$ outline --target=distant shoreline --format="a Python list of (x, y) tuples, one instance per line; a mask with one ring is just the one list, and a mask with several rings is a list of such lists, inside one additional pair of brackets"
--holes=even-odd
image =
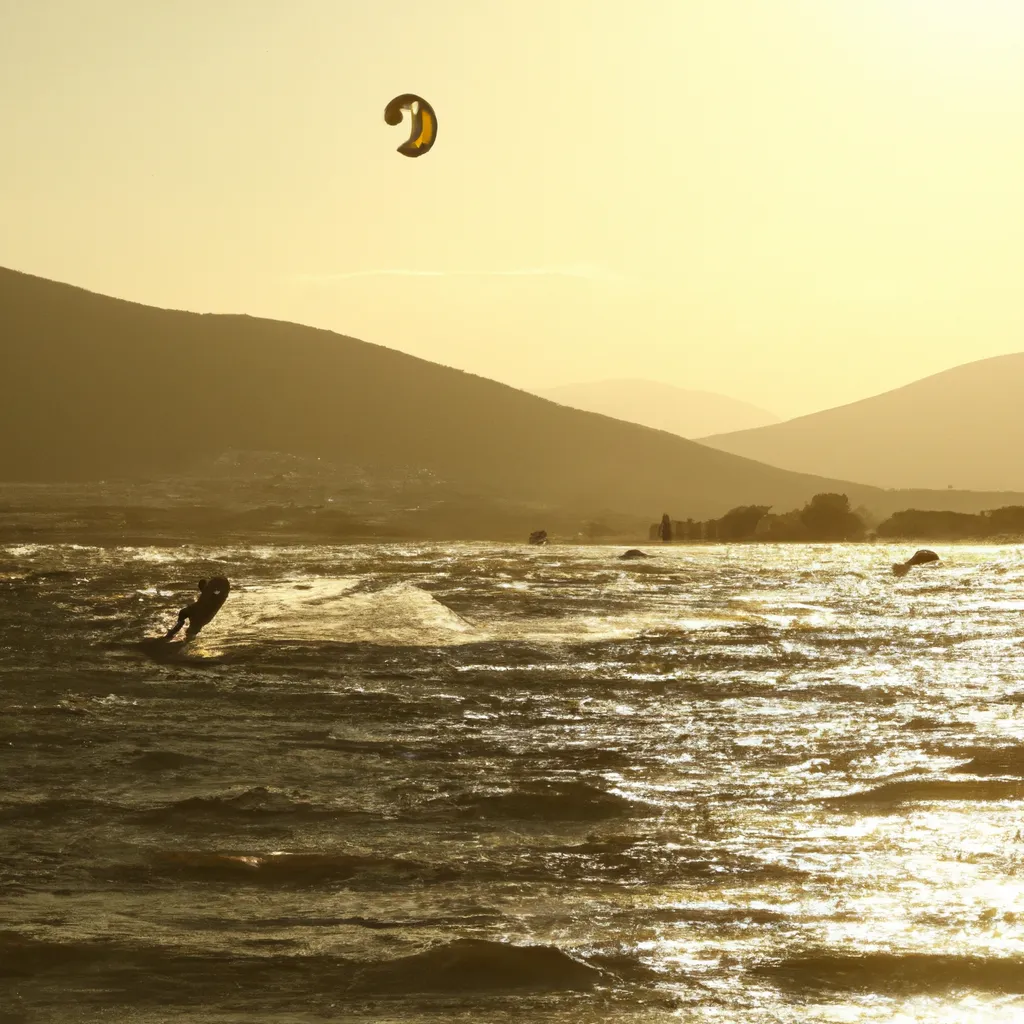
[(471, 495), (440, 495), (429, 488), (350, 488), (326, 497), (283, 486), (270, 498), (263, 482), (222, 483), (218, 486), (193, 481), (44, 489), (0, 486), (0, 544), (82, 544), (100, 547), (132, 546), (247, 545), (273, 546), (480, 542), (529, 547), (531, 534), (545, 530), (551, 545), (638, 547), (653, 555), (663, 548), (745, 545), (817, 545), (842, 543), (878, 546), (980, 545), (993, 546), (1024, 543), (1024, 506), (1007, 506), (978, 514), (910, 509), (897, 512), (882, 522), (868, 520), (866, 510), (851, 510), (845, 494), (819, 493), (805, 507), (781, 514), (770, 513), (768, 506), (740, 506), (706, 522), (671, 520), (666, 540), (660, 534), (668, 517), (652, 525), (648, 518), (596, 510), (562, 509)]
[(738, 547), (796, 547), (817, 548), (841, 546), (902, 549), (940, 545), (947, 547), (992, 547), (1024, 545), (1024, 535), (1003, 535), (986, 538), (889, 538), (869, 537), (857, 540), (769, 540), (765, 539), (699, 540), (664, 543), (643, 541), (635, 533), (595, 538), (553, 536), (546, 545), (531, 545), (526, 537), (503, 535), (474, 535), (424, 531), (397, 532), (384, 527), (355, 530), (344, 535), (286, 529), (217, 531), (166, 529), (124, 531), (96, 526), (75, 528), (68, 524), (57, 526), (14, 527), (0, 524), (0, 547), (9, 548), (24, 545), (61, 546), (75, 545), (102, 548), (133, 547), (212, 547), (233, 546), (275, 547), (321, 546), (338, 547), (365, 545), (475, 543), (500, 545), (537, 553), (558, 548), (639, 548), (654, 559), (660, 553), (690, 549)]

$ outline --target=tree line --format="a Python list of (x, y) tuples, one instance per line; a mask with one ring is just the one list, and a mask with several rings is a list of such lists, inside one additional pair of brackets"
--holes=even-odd
[(650, 539), (668, 542), (731, 541), (798, 542), (839, 542), (869, 539), (978, 540), (1024, 535), (1024, 506), (1008, 506), (975, 514), (913, 509), (897, 512), (872, 528), (873, 518), (867, 509), (852, 510), (847, 494), (819, 493), (801, 508), (779, 514), (771, 513), (772, 506), (752, 505), (735, 507), (719, 518), (701, 521), (672, 519), (668, 514), (650, 527)]

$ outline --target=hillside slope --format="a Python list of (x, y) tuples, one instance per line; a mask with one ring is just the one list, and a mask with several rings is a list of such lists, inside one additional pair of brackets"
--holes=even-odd
[(682, 389), (669, 384), (646, 380), (621, 379), (559, 386), (535, 391), (537, 395), (573, 408), (605, 415), (676, 434), (690, 439), (712, 434), (753, 428), (777, 422), (779, 417), (753, 405), (727, 396), (705, 391)]
[(106, 297), (9, 270), (0, 270), (0, 354), (4, 371), (0, 423), (5, 442), (0, 448), (0, 481), (42, 481), (151, 478), (185, 471), (228, 450), (275, 451), (342, 461), (375, 470), (402, 467), (430, 470), (457, 492), (595, 513), (607, 510), (655, 518), (664, 510), (679, 518), (718, 515), (736, 504), (761, 503), (788, 510), (822, 490), (846, 490), (854, 504), (866, 503), (884, 513), (903, 507), (974, 509), (993, 505), (991, 497), (946, 494), (907, 496), (779, 470), (661, 432), (561, 406), (503, 385), (328, 331), (240, 315), (207, 315), (163, 310)]
[(965, 364), (874, 397), (774, 425), (702, 438), (702, 444), (799, 472), (836, 476), (882, 487), (953, 488), (977, 490), (1024, 490), (1024, 462), (1018, 457), (1024, 445), (1024, 357), (1024, 353), (990, 358)]

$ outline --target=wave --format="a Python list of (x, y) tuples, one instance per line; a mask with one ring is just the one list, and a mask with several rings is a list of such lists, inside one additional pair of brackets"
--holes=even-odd
[(623, 955), (612, 958), (594, 957), (595, 962), (608, 961), (600, 967), (550, 945), (515, 945), (500, 941), (462, 938), (388, 961), (360, 962), (322, 954), (285, 953), (217, 954), (199, 955), (168, 947), (85, 940), (61, 942), (47, 941), (14, 932), (0, 932), (0, 977), (17, 978), (52, 975), (63, 990), (76, 982), (75, 973), (86, 973), (90, 984), (83, 994), (114, 985), (135, 1001), (166, 1005), (180, 1001), (183, 989), (190, 989), (190, 999), (209, 998), (220, 992), (236, 996), (239, 988), (252, 993), (273, 993), (274, 997), (328, 994), (332, 1005), (344, 991), (357, 996), (383, 996), (395, 994), (496, 993), (511, 991), (584, 991), (629, 972), (634, 959)]
[(293, 816), (308, 818), (334, 817), (351, 813), (348, 809), (317, 804), (303, 794), (295, 791), (291, 792), (264, 787), (255, 787), (230, 794), (191, 797), (138, 812), (139, 820), (158, 823), (166, 819), (187, 818), (259, 819), (268, 817)]
[(496, 751), (506, 758), (521, 760), (542, 771), (545, 767), (562, 768), (579, 773), (629, 769), (643, 759), (631, 751), (619, 747), (605, 746), (600, 747), (580, 744), (575, 746), (536, 747), (518, 751), (502, 750)]
[(996, 958), (918, 953), (873, 952), (861, 954), (822, 952), (792, 957), (775, 964), (758, 966), (753, 973), (772, 978), (783, 986), (805, 991), (810, 988), (888, 992), (934, 993), (955, 990), (970, 990), (1004, 994), (1024, 994), (1024, 960), (1017, 958)]
[(303, 916), (262, 919), (261, 923), (266, 926), (281, 927), (322, 928), (344, 926), (353, 926), (376, 931), (386, 931), (390, 930), (409, 931), (422, 929), (496, 926), (505, 920), (502, 914), (496, 911), (441, 916), (411, 917), (403, 919), (389, 920), (359, 916), (337, 917), (317, 917)]
[(39, 940), (12, 930), (0, 931), (0, 978), (21, 978), (57, 968), (66, 968), (95, 959), (95, 949), (88, 944), (71, 942), (59, 943)]
[(978, 752), (969, 762), (954, 769), (957, 772), (985, 776), (1015, 776), (1024, 778), (1024, 746), (1012, 746)]
[(398, 858), (379, 857), (341, 852), (321, 853), (297, 853), (281, 851), (265, 853), (212, 852), (204, 851), (162, 851), (151, 854), (148, 859), (149, 870), (155, 874), (199, 881), (242, 882), (271, 886), (293, 887), (312, 886), (330, 882), (350, 881), (358, 876), (372, 876), (378, 884), (385, 879), (396, 881), (435, 878), (448, 874), (423, 864)]
[(228, 638), (218, 644), (225, 647), (246, 646), (256, 643), (305, 642), (363, 644), (382, 646), (444, 646), (476, 640), (474, 626), (414, 583), (403, 582), (372, 591), (358, 579), (319, 579), (299, 584), (285, 583), (248, 588), (235, 593), (215, 621), (216, 635)]
[(64, 581), (75, 579), (78, 574), (74, 571), (70, 570), (38, 570), (30, 572), (23, 578), (24, 582), (29, 583), (42, 582), (52, 580)]
[(606, 972), (553, 946), (519, 946), (501, 942), (476, 939), (459, 939), (444, 945), (363, 969), (354, 980), (350, 990), (362, 994), (479, 992), (484, 991), (500, 992), (512, 989), (537, 991), (590, 989), (606, 978)]
[(549, 872), (558, 876), (576, 878), (589, 875), (603, 879), (667, 884), (686, 879), (718, 880), (725, 883), (740, 875), (750, 878), (775, 879), (806, 879), (805, 871), (732, 851), (712, 843), (686, 847), (680, 846), (678, 836), (650, 838), (622, 835), (599, 838), (591, 837), (583, 843), (549, 848), (546, 862)]
[(494, 793), (470, 792), (457, 797), (454, 802), (459, 816), (471, 818), (560, 821), (580, 821), (610, 819), (655, 813), (656, 809), (650, 805), (602, 790), (583, 782), (554, 782), (541, 787)]
[(528, 765), (533, 772), (568, 770), (579, 773), (626, 769), (634, 765), (641, 759), (624, 749), (581, 745), (566, 747), (529, 747), (513, 749), (508, 743), (498, 739), (465, 736), (446, 742), (440, 737), (429, 742), (417, 743), (361, 735), (354, 730), (350, 735), (341, 735), (335, 730), (314, 740), (303, 740), (287, 744), (292, 749), (333, 751), (385, 758), (403, 758), (422, 761), (453, 762), (468, 758), (493, 759), (500, 758), (515, 764)]
[(688, 616), (681, 621), (678, 613), (651, 608), (639, 619), (635, 608), (616, 601), (603, 610), (590, 601), (585, 609), (568, 607), (562, 595), (551, 607), (532, 607), (536, 597), (528, 596), (513, 608), (498, 607), (492, 594), (483, 619), (470, 621), (415, 582), (403, 581), (383, 586), (372, 577), (312, 577), (301, 582), (289, 581), (251, 585), (237, 589), (202, 639), (215, 652), (266, 644), (338, 643), (401, 647), (448, 647), (470, 645), (500, 645), (506, 653), (509, 645), (535, 644), (543, 646), (632, 640), (651, 632), (656, 640), (737, 625), (733, 617)]
[(151, 772), (180, 770), (213, 763), (210, 759), (195, 755), (191, 755), (171, 750), (154, 749), (143, 752), (139, 754), (131, 760), (130, 765), (135, 770)]
[(724, 926), (737, 925), (778, 925), (793, 921), (793, 915), (785, 911), (773, 910), (761, 907), (714, 907), (700, 906), (680, 907), (644, 908), (637, 911), (624, 911), (617, 913), (615, 917), (643, 927), (648, 927), (652, 924), (694, 924)]
[(1024, 782), (957, 781), (945, 779), (921, 779), (889, 782), (873, 788), (826, 799), (828, 805), (895, 805), (912, 802), (958, 801), (988, 801), (1019, 800), (1024, 798)]
[(98, 815), (109, 812), (123, 812), (124, 808), (110, 802), (80, 798), (45, 798), (38, 800), (0, 805), (0, 822), (34, 822), (50, 824), (60, 820), (75, 819), (95, 819)]

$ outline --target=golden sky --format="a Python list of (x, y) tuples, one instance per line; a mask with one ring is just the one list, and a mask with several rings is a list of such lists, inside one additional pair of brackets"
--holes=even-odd
[[(611, 377), (642, 377), (731, 394), (789, 416), (867, 396), (971, 359), (1024, 349), (1024, 9), (1020, 0), (223, 0), (0, 0), (0, 264), (151, 304), (204, 311), (239, 312), (316, 324), (527, 388)], [(394, 152), (408, 131), (384, 124), (384, 105), (402, 92), (421, 93), (437, 110), (440, 131), (432, 152), (415, 160)]]

